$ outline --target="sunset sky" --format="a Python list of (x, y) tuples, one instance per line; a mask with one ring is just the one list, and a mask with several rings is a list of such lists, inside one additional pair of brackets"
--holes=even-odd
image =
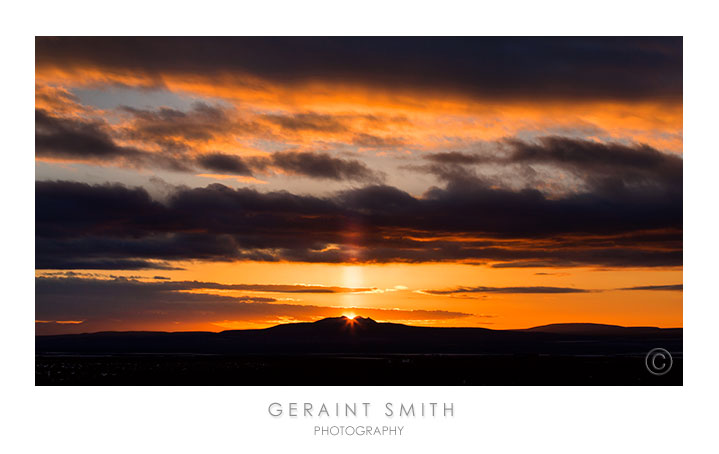
[(682, 38), (86, 38), (35, 38), (36, 267), (36, 334), (116, 330), (217, 331), (356, 314), (377, 320), (429, 326), (474, 326), (503, 329), (569, 322), (682, 327), (683, 185)]

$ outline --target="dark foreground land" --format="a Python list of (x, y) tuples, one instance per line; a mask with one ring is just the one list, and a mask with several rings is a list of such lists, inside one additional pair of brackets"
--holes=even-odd
[[(552, 325), (525, 330), (500, 331), (477, 328), (425, 328), (375, 322), (370, 319), (335, 318), (312, 323), (282, 325), (264, 330), (227, 331), (220, 333), (191, 333), (119, 332), (36, 337), (36, 385), (465, 385), (683, 385), (682, 329), (632, 328), (588, 324)], [(673, 357), (672, 369), (660, 376), (651, 374), (645, 364), (645, 354), (657, 347), (666, 349)]]
[(672, 369), (664, 376), (654, 376), (646, 370), (643, 357), (620, 357), (526, 356), (456, 356), (434, 355), (371, 357), (325, 356), (257, 356), (253, 357), (148, 355), (150, 356), (109, 356), (105, 357), (69, 356), (54, 357), (40, 356), (36, 357), (36, 385), (330, 385), (598, 385), (682, 385), (682, 360), (675, 358)]

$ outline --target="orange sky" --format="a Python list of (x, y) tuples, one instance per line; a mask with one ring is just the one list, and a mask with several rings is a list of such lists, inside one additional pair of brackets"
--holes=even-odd
[[(49, 126), (37, 126), (45, 135), (36, 154), (37, 181), (72, 181), (90, 184), (118, 183), (143, 189), (163, 204), (180, 188), (201, 188), (213, 183), (265, 192), (278, 191), (322, 197), (372, 184), (393, 186), (422, 201), (431, 188), (451, 185), (461, 169), (492, 190), (513, 191), (538, 190), (549, 202), (593, 190), (594, 177), (589, 170), (538, 163), (515, 167), (494, 163), (485, 167), (451, 167), (429, 170), (428, 155), (447, 152), (505, 154), (512, 150), (512, 140), (530, 143), (544, 136), (561, 136), (571, 142), (619, 146), (619, 152), (682, 154), (683, 115), (681, 99), (674, 96), (526, 96), (486, 96), (444, 86), (431, 89), (417, 85), (384, 85), (378, 81), (344, 80), (319, 76), (290, 82), (238, 69), (201, 72), (193, 70), (124, 68), (80, 55), (77, 59), (58, 60), (40, 55), (36, 60), (36, 107)], [(84, 279), (116, 279), (117, 275), (144, 282), (202, 281), (223, 284), (304, 284), (372, 289), (364, 292), (328, 293), (296, 293), (198, 288), (185, 292), (206, 295), (271, 298), (266, 304), (322, 307), (308, 312), (273, 312), (271, 307), (260, 315), (226, 318), (233, 310), (159, 314), (159, 310), (103, 318), (76, 308), (65, 317), (45, 318), (44, 306), (36, 306), (38, 333), (108, 330), (210, 330), (265, 327), (282, 322), (303, 321), (344, 314), (368, 315), (376, 320), (435, 326), (479, 326), (500, 329), (523, 328), (552, 323), (575, 322), (682, 327), (682, 290), (620, 290), (631, 287), (681, 285), (682, 267), (670, 263), (643, 267), (581, 264), (496, 268), (500, 260), (484, 259), (473, 265), (454, 259), (423, 263), (311, 263), (284, 260), (270, 262), (194, 257), (167, 260), (161, 257), (151, 258), (181, 269), (85, 269), (82, 265), (35, 270), (38, 277), (48, 277)], [(397, 238), (419, 242), (443, 241), (463, 247), (471, 234), (475, 240), (497, 240), (497, 236), (458, 232), (422, 232), (415, 238), (396, 228)], [(277, 160), (278, 152), (309, 159), (311, 152), (339, 167), (342, 178), (318, 176), (298, 162)], [(433, 295), (422, 291), (458, 288), (548, 287), (585, 290), (581, 292), (552, 293), (492, 291)], [(503, 240), (539, 250), (567, 247), (570, 235), (565, 232), (534, 238), (508, 237)], [(250, 167), (233, 172), (191, 166), (212, 154), (235, 157)], [(579, 241), (602, 242), (590, 248), (620, 248), (629, 231), (605, 236), (578, 232)], [(631, 246), (648, 252), (677, 250), (676, 240), (639, 242)], [(362, 244), (362, 230), (346, 236), (346, 245)], [(632, 168), (637, 181), (654, 178)], [(672, 226), (658, 225), (647, 230), (660, 233)], [(338, 247), (328, 238), (324, 252)], [(97, 147), (79, 153), (74, 147)], [(188, 169), (177, 168), (177, 163), (188, 163)], [(351, 172), (368, 172), (362, 179)]]
[[(618, 290), (624, 288), (646, 285), (671, 285), (682, 282), (682, 268), (597, 270), (592, 268), (536, 269), (494, 269), (478, 266), (455, 264), (440, 264), (332, 265), (328, 264), (256, 263), (243, 262), (230, 264), (199, 264), (180, 271), (161, 271), (162, 275), (177, 281), (194, 280), (237, 284), (251, 282), (267, 284), (297, 284), (352, 287), (367, 287), (374, 290), (347, 294), (291, 294), (208, 289), (195, 292), (233, 296), (253, 295), (279, 298), (283, 304), (327, 306), (324, 316), (355, 315), (369, 316), (377, 320), (431, 326), (479, 326), (495, 329), (516, 329), (555, 323), (589, 322), (633, 326), (683, 327), (682, 291)], [(176, 320), (145, 325), (141, 329), (174, 331), (189, 330), (219, 331), (226, 329), (262, 328), (284, 322), (312, 320), (290, 316), (248, 320), (217, 320), (197, 323), (190, 320)], [(581, 294), (481, 294), (440, 296), (420, 293), (424, 289), (443, 289), (459, 285), (503, 287), (514, 286), (519, 282), (527, 286), (576, 287), (595, 291)], [(420, 318), (408, 318), (406, 314), (376, 311), (376, 309), (412, 310), (416, 309), (454, 311), (471, 315), (454, 318), (424, 320)], [(118, 271), (106, 274), (129, 276), (151, 280), (158, 271)], [(57, 331), (82, 331), (79, 325), (63, 325)], [(552, 275), (536, 275), (543, 271)], [(48, 272), (37, 271), (37, 276)]]

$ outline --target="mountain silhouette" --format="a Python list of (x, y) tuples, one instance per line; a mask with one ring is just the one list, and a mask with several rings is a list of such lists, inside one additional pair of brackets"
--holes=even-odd
[(36, 353), (107, 354), (228, 354), (235, 355), (258, 354), (266, 355), (323, 354), (521, 354), (606, 355), (646, 352), (657, 346), (678, 351), (682, 350), (682, 328), (668, 329), (648, 327), (626, 327), (585, 323), (548, 325), (522, 330), (493, 330), (484, 328), (438, 327), (423, 327), (381, 322), (359, 316), (352, 319), (342, 316), (311, 322), (283, 324), (264, 329), (230, 330), (217, 333), (209, 332), (103, 332), (83, 334), (36, 336)]
[(616, 325), (612, 325), (591, 323), (563, 323), (559, 324), (552, 324), (539, 326), (527, 329), (524, 331), (537, 332), (570, 334), (589, 335), (636, 335), (649, 334), (663, 332), (669, 332), (673, 330), (681, 332), (681, 329), (674, 328), (664, 329), (656, 327), (625, 327)]

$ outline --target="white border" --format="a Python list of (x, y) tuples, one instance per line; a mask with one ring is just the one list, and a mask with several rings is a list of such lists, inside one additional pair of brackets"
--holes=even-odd
[[(101, 7), (97, 1), (30, 2), (5, 5), (2, 47), (4, 102), (2, 107), (4, 175), (2, 195), (4, 260), (2, 412), (5, 452), (202, 452), (363, 451), (370, 449), (434, 452), (444, 450), (516, 452), (522, 450), (557, 452), (678, 452), (691, 446), (717, 446), (713, 439), (717, 368), (714, 333), (718, 324), (715, 269), (717, 212), (716, 87), (715, 12), (698, 6), (707, 2), (643, 2), (609, 1), (580, 4), (576, 1), (542, 2), (386, 2), (276, 2), (246, 5), (227, 2), (152, 2), (144, 1), (115, 2)], [(32, 133), (34, 36), (55, 34), (202, 35), (391, 35), (404, 34), (435, 35), (685, 35), (685, 268), (685, 387), (674, 388), (522, 388), (294, 387), (88, 388), (34, 388), (34, 279), (34, 173)], [(269, 418), (265, 405), (273, 401), (371, 401), (378, 406), (385, 401), (455, 401), (456, 415), (450, 420), (415, 420), (407, 422), (407, 434), (395, 439), (347, 438), (319, 439), (312, 436), (311, 421)]]

